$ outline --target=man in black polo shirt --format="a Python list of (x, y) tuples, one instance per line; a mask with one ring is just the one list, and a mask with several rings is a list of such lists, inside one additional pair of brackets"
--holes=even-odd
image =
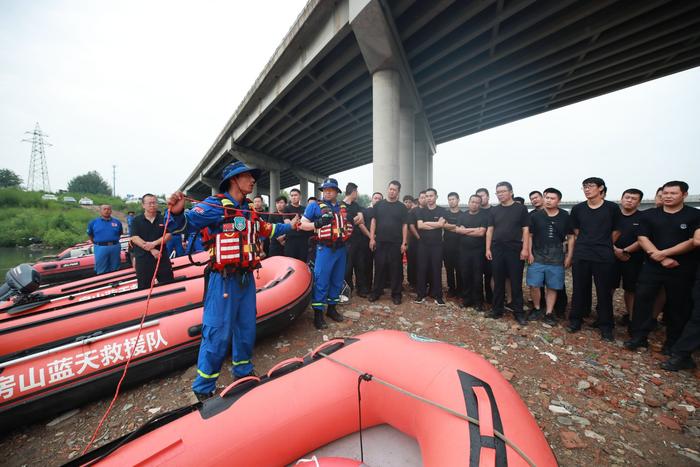
[[(350, 238), (347, 243), (347, 256), (345, 276), (345, 281), (352, 290), (356, 290), (359, 297), (365, 297), (369, 294), (370, 288), (369, 278), (367, 270), (368, 260), (368, 242), (370, 233), (365, 224), (362, 206), (358, 204), (357, 199), (359, 195), (358, 187), (355, 183), (349, 182), (346, 187), (344, 202), (346, 206), (348, 218), (353, 218), (354, 228)], [(353, 283), (353, 272), (356, 280)]]
[(496, 185), (496, 194), (500, 204), (491, 208), (491, 214), (486, 235), (486, 258), (493, 261), (493, 276), (494, 280), (493, 301), (493, 308), (488, 317), (497, 319), (503, 316), (504, 310), (505, 286), (507, 277), (511, 280), (512, 296), (512, 305), (515, 318), (520, 325), (527, 325), (523, 309), (522, 279), (524, 262), (528, 257), (529, 249), (529, 217), (527, 209), (523, 204), (513, 202), (513, 196), (512, 185), (508, 182), (501, 182)]
[(400, 304), (402, 299), (402, 271), (403, 267), (402, 256), (407, 246), (407, 210), (404, 204), (398, 199), (401, 185), (398, 181), (394, 180), (389, 183), (387, 194), (387, 198), (374, 205), (370, 231), (370, 248), (375, 251), (375, 272), (373, 290), (369, 298), (370, 301), (377, 301), (382, 294), (386, 274), (390, 279), (392, 300), (394, 304)]
[(434, 188), (427, 188), (426, 193), (426, 207), (418, 210), (416, 214), (418, 232), (420, 233), (420, 244), (417, 261), (417, 296), (414, 303), (423, 303), (427, 294), (427, 283), (430, 282), (430, 294), (437, 305), (441, 306), (445, 305), (442, 294), (442, 284), (441, 280), (443, 253), (442, 248), (442, 237), (445, 220), (446, 210), (436, 204), (438, 194)]
[(624, 191), (620, 203), (621, 216), (619, 225), (621, 234), (613, 246), (614, 253), (616, 258), (616, 273), (614, 285), (623, 288), (626, 313), (623, 319), (623, 323), (628, 324), (633, 308), (636, 285), (644, 259), (644, 255), (637, 241), (639, 224), (643, 213), (637, 209), (643, 197), (643, 193), (640, 189), (631, 188)]
[[(492, 261), (487, 259), (486, 259), (484, 264), (483, 275), (484, 277), (482, 290), (485, 303), (491, 304), (493, 299)], [(491, 207), (490, 200), (490, 194), (487, 188), (482, 187), (482, 188), (477, 189), (475, 193), (481, 198), (481, 209), (489, 214)]]
[(694, 250), (693, 238), (695, 231), (700, 228), (700, 210), (683, 205), (688, 193), (688, 184), (681, 181), (670, 181), (663, 186), (663, 207), (647, 210), (640, 220), (638, 242), (647, 255), (638, 280), (631, 326), (632, 339), (623, 344), (630, 350), (648, 346), (647, 337), (652, 329), (652, 308), (659, 289), (663, 287), (666, 292), (665, 318), (666, 322), (666, 340), (663, 352), (668, 355), (681, 334), (689, 318), (692, 287), (697, 260)]
[(591, 307), (591, 279), (595, 282), (597, 301), (598, 318), (597, 322), (603, 340), (610, 341), (614, 340), (613, 330), (614, 326), (612, 301), (615, 259), (613, 244), (619, 237), (620, 208), (615, 204), (604, 199), (606, 188), (604, 180), (597, 177), (589, 177), (582, 182), (584, 194), (587, 200), (574, 206), (571, 211), (571, 225), (576, 236), (574, 247), (572, 271), (573, 284), (572, 308), (567, 329), (571, 334), (580, 330), (585, 312)]
[[(271, 223), (284, 223), (285, 216), (283, 214), (287, 205), (287, 198), (284, 196), (278, 196), (275, 201), (275, 207), (277, 214), (270, 214), (265, 220)], [(269, 239), (269, 250), (267, 255), (268, 257), (279, 256), (284, 256), (284, 246), (286, 238), (286, 235), (281, 235), (277, 237), (273, 237)]]
[(460, 198), (458, 193), (451, 191), (448, 195), (448, 209), (444, 212), (446, 223), (444, 227), (443, 240), (443, 261), (447, 279), (448, 292), (448, 296), (457, 297), (462, 297), (462, 278), (459, 255), (460, 251), (459, 245), (460, 241), (460, 236), (455, 233), (459, 218), (462, 213), (459, 207)]
[[(285, 256), (294, 258), (304, 262), (309, 261), (309, 239), (313, 234), (313, 232), (304, 231), (300, 230), (292, 230), (286, 234), (284, 249)], [(290, 192), (290, 202), (285, 209), (285, 213), (290, 214), (296, 214), (301, 218), (304, 214), (306, 207), (301, 204), (301, 194), (300, 190), (293, 188)], [(285, 223), (291, 223), (293, 216), (285, 216)]]
[(462, 307), (473, 306), (476, 311), (483, 311), (482, 277), (485, 261), (485, 237), (489, 219), (488, 212), (480, 208), (481, 197), (475, 194), (469, 197), (468, 204), (468, 210), (461, 213), (454, 232), (459, 236), (459, 253), (462, 282)]
[[(157, 198), (151, 194), (146, 194), (142, 198), (144, 213), (135, 217), (133, 221), (130, 240), (133, 247), (133, 255), (135, 259), (135, 265), (138, 289), (144, 289), (149, 288), (155, 271), (159, 255), (162, 255), (156, 276), (159, 284), (172, 282), (174, 278), (170, 260), (166, 254), (162, 254), (165, 250), (165, 245), (161, 243), (163, 239), (164, 220), (161, 214), (157, 209), (158, 205)], [(165, 236), (165, 243), (172, 237), (168, 232)]]

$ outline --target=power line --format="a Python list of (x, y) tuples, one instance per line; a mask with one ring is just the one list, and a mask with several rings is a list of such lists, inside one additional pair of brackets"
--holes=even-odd
[(32, 135), (32, 139), (23, 139), (22, 142), (31, 142), (32, 146), (30, 159), (29, 174), (27, 180), (27, 190), (32, 191), (38, 191), (51, 192), (47, 165), (44, 146), (53, 146), (43, 140), (49, 136), (42, 132), (38, 122), (37, 122), (33, 131), (27, 131), (24, 133)]

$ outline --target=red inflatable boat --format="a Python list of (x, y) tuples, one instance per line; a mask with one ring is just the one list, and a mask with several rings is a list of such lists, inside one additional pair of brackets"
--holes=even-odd
[[(94, 255), (90, 254), (85, 256), (63, 259), (41, 260), (33, 265), (34, 269), (38, 271), (42, 279), (42, 283), (51, 283), (64, 282), (95, 275), (94, 266), (95, 264)], [(131, 267), (131, 265), (126, 251), (122, 250), (120, 253), (120, 269)]]
[[(134, 290), (68, 306), (28, 311), (14, 314), (0, 312), (0, 430), (6, 430), (34, 418), (56, 414), (114, 388), (129, 352), (135, 354), (126, 381), (134, 383), (194, 362), (200, 339), (204, 280), (201, 275), (154, 287), (148, 313), (140, 339), (136, 338), (148, 290)], [(287, 326), (301, 314), (310, 301), (311, 273), (304, 263), (291, 258), (273, 257), (263, 261), (263, 267), (256, 273), (258, 337), (277, 332)]]
[[(368, 455), (364, 459), (367, 465), (486, 466), (556, 466), (557, 461), (538, 425), (517, 393), (495, 368), (481, 357), (462, 348), (396, 331), (378, 331), (351, 338), (329, 341), (307, 356), (282, 362), (261, 378), (251, 377), (239, 380), (208, 401), (158, 416), (138, 430), (73, 461), (71, 465), (96, 464), (121, 467), (125, 465), (154, 466), (228, 465), (259, 466), (288, 465), (302, 458), (313, 459), (305, 465), (359, 465), (359, 455), (338, 452), (333, 449), (359, 430), (361, 415), (362, 441)], [(416, 449), (393, 449), (383, 441), (374, 437), (373, 427), (386, 427), (413, 442)], [(318, 460), (320, 453), (337, 456), (333, 461)], [(372, 444), (376, 455), (369, 457)]]

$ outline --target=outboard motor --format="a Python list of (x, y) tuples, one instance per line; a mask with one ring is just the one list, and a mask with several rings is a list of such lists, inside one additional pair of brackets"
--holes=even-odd
[(30, 264), (24, 263), (9, 270), (6, 275), (6, 283), (0, 289), (0, 300), (5, 300), (11, 295), (21, 295), (25, 296), (30, 294), (39, 288), (41, 281), (39, 273)]

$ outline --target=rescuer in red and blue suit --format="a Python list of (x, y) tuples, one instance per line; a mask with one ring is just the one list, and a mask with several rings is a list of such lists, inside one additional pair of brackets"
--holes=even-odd
[(301, 220), (301, 229), (316, 232), (317, 245), (314, 272), (314, 281), (313, 296), (311, 305), (314, 311), (314, 326), (318, 329), (323, 329), (327, 327), (323, 316), (324, 308), (328, 307), (326, 313), (332, 320), (339, 322), (343, 321), (343, 317), (336, 309), (344, 282), (347, 252), (345, 244), (350, 237), (353, 227), (353, 219), (348, 217), (347, 208), (344, 202), (338, 202), (337, 197), (341, 191), (336, 180), (328, 177), (319, 188), (323, 193), (322, 200), (308, 205)]
[(204, 306), (202, 336), (197, 365), (197, 376), (191, 387), (200, 402), (213, 396), (224, 359), (230, 347), (232, 355), (232, 372), (235, 379), (254, 374), (252, 356), (256, 333), (256, 289), (253, 271), (260, 267), (260, 237), (280, 236), (297, 227), (298, 218), (290, 224), (281, 223), (271, 224), (263, 221), (253, 210), (252, 202), (245, 197), (252, 192), (256, 180), (260, 175), (260, 170), (249, 168), (240, 161), (227, 166), (224, 170), (220, 188), (221, 194), (209, 197), (184, 214), (184, 195), (180, 192), (173, 194), (168, 201), (171, 218), (167, 228), (173, 233), (191, 233), (203, 230), (203, 242), (211, 255), (210, 272)]

